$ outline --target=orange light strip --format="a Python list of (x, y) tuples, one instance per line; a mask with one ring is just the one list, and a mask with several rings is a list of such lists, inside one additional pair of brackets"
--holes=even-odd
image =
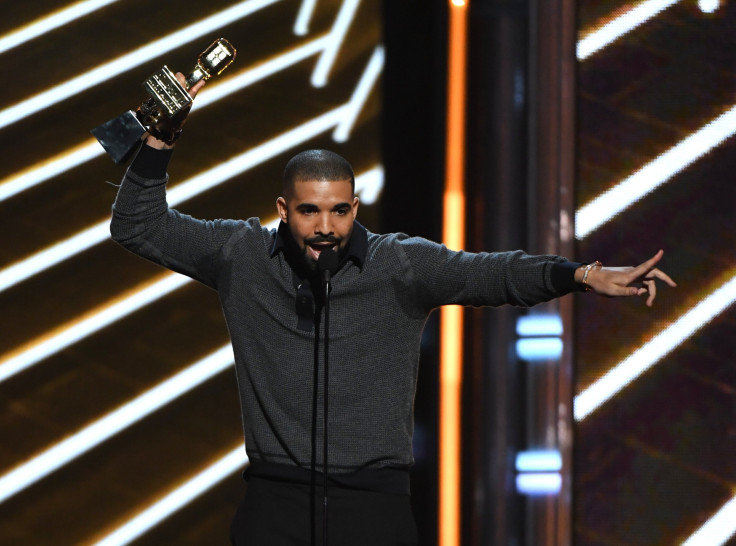
[[(439, 525), (438, 534), (440, 546), (458, 546), (460, 542), (460, 454), (461, 438), (460, 434), (462, 370), (462, 341), (463, 321), (462, 308), (458, 306), (444, 306), (440, 312), (440, 412), (439, 435)], [(446, 171), (444, 203), (443, 243), (451, 249), (461, 249), (465, 241), (464, 151), (465, 143), (466, 44), (467, 0), (450, 0), (449, 11), (446, 158)]]

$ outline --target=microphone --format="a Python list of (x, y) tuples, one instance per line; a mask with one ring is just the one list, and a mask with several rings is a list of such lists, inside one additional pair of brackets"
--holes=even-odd
[(321, 274), (322, 278), (325, 282), (329, 282), (332, 275), (338, 269), (338, 255), (333, 249), (329, 248), (322, 251), (319, 256), (317, 262), (317, 266)]

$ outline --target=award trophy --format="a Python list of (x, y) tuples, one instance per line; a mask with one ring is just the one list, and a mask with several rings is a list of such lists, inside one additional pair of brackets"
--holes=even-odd
[(214, 75), (218, 75), (230, 65), (235, 58), (236, 50), (226, 39), (220, 38), (211, 44), (198, 58), (198, 62), (186, 79), (186, 87), (182, 86), (168, 67), (164, 66), (142, 83), (143, 87), (149, 96), (135, 111), (129, 111), (95, 128), (91, 132), (116, 164), (124, 162), (141, 142), (142, 136), (147, 132), (169, 144), (173, 144), (181, 132), (181, 125), (192, 103), (192, 99), (186, 90), (201, 80), (207, 80)]

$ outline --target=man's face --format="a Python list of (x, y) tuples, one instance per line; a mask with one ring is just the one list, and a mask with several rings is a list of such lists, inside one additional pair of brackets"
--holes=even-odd
[(339, 253), (347, 244), (353, 229), (353, 222), (357, 215), (359, 200), (353, 194), (350, 180), (342, 181), (313, 181), (295, 182), (292, 196), (287, 199), (279, 197), (277, 201), (277, 208), (282, 221), (287, 224), (294, 239), (302, 251), (307, 263), (311, 268), (315, 268), (319, 254), (328, 247)]

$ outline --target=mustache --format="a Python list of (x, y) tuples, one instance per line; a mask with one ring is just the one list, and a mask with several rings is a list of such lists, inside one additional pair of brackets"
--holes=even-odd
[(339, 244), (342, 242), (342, 238), (336, 237), (331, 235), (329, 236), (317, 236), (305, 239), (305, 243), (308, 245), (329, 243), (330, 244)]

